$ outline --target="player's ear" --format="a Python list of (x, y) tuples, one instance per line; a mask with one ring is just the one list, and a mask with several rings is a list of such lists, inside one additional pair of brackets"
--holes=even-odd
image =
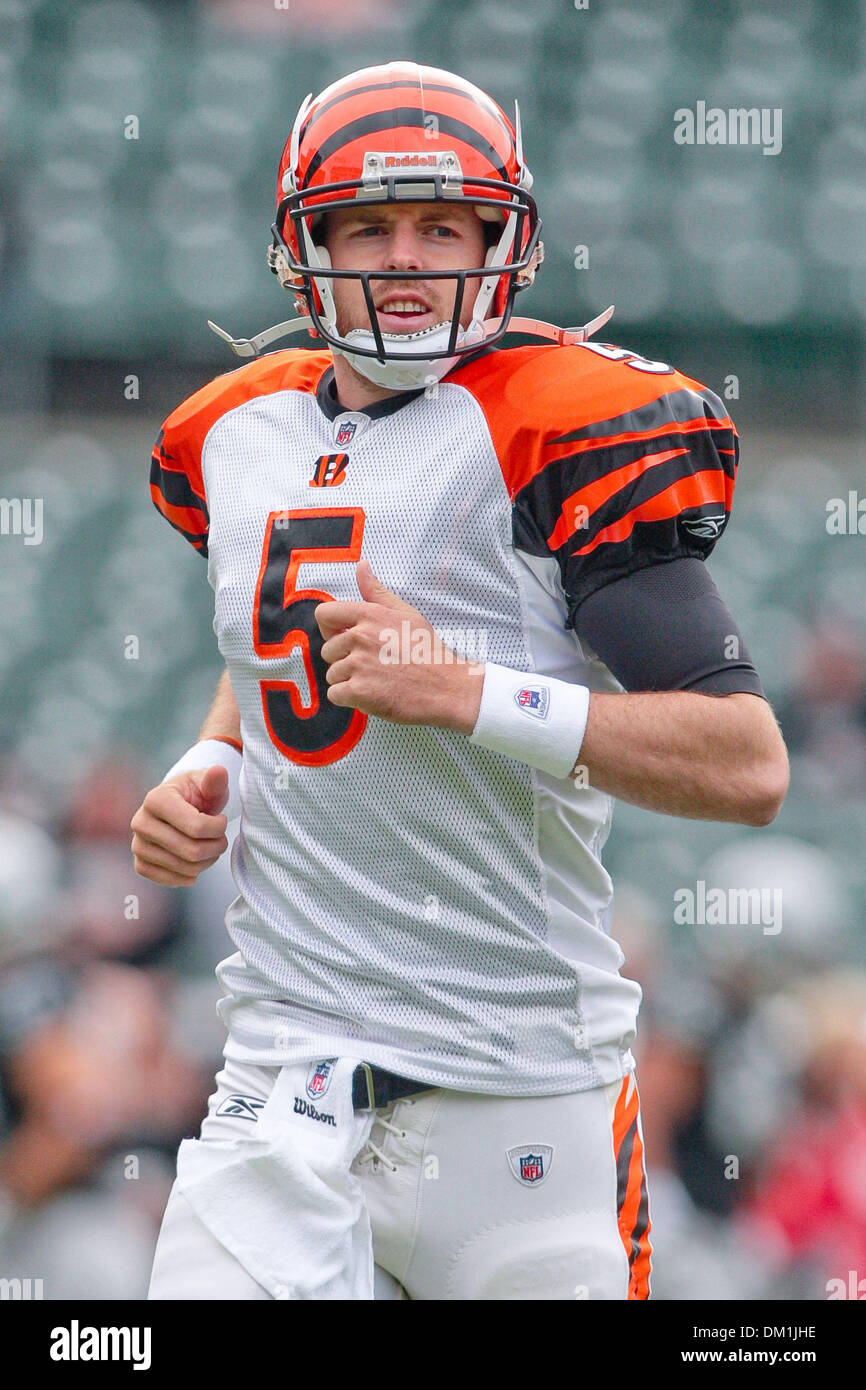
[(483, 205), (474, 207), (475, 214), (482, 226), (486, 248), (495, 247), (501, 235), (504, 224), (504, 219), (501, 213), (489, 207)]
[(498, 244), (503, 228), (503, 219), (498, 213), (486, 207), (482, 207), (475, 210), (481, 224), (483, 239), (483, 257), (480, 263), (486, 266), (490, 264)]
[(324, 248), (330, 253), (329, 238), (332, 230), (330, 215), (325, 211), (317, 221), (314, 227), (314, 239), (317, 245)]

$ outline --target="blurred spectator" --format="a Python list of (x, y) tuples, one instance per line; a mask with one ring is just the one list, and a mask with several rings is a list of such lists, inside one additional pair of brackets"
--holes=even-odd
[[(123, 965), (96, 963), (76, 972), (42, 957), (8, 969), (0, 983), (0, 1074), (2, 1081), (4, 1132), (0, 1137), (0, 1185), (6, 1217), (0, 1239), (0, 1265), (5, 1276), (42, 1277), (46, 1298), (79, 1297), (103, 1298), (144, 1297), (144, 1278), (172, 1177), (171, 1162), (179, 1137), (196, 1132), (211, 1079), (178, 1052), (172, 1044), (168, 1003), (149, 974)], [(91, 1231), (113, 1231), (113, 1256), (106, 1266), (99, 1240), (94, 1248)], [(40, 1267), (32, 1243), (37, 1239), (45, 1260)], [(76, 1279), (64, 1284), (63, 1270)]]
[(206, 992), (186, 985), (166, 952), (178, 940), (183, 920), (176, 894), (138, 878), (131, 865), (129, 820), (140, 798), (143, 777), (135, 765), (107, 752), (85, 777), (57, 823), (64, 840), (58, 844), (43, 827), (8, 811), (0, 812), (0, 1276), (42, 1279), (44, 1298), (143, 1298), (153, 1250), (173, 1173), (178, 1140), (198, 1131), (219, 1053), (214, 981)]
[(864, 796), (866, 792), (866, 652), (857, 633), (837, 620), (817, 625), (801, 660), (798, 680), (788, 700), (778, 712), (790, 751), (800, 759), (799, 775), (804, 784), (829, 796)]
[(762, 1296), (764, 1272), (755, 1262), (744, 1272), (741, 1247), (727, 1218), (738, 1197), (726, 1160), (706, 1128), (705, 1110), (709, 1080), (708, 1063), (715, 1040), (727, 1024), (722, 998), (690, 960), (668, 956), (662, 979), (643, 1003), (639, 1046), (635, 1047), (645, 1145), (653, 1251), (652, 1297), (659, 1300), (752, 1298)]
[(182, 907), (175, 893), (136, 875), (130, 855), (130, 819), (146, 792), (139, 767), (117, 755), (96, 761), (73, 794), (60, 829), (64, 841), (66, 876), (64, 911), (70, 926), (64, 955), (73, 958), (109, 958), (142, 965), (159, 964), (182, 934)]
[(62, 862), (61, 853), (48, 833), (35, 823), (21, 816), (0, 810), (0, 968), (8, 961), (43, 949), (57, 940), (56, 911), (59, 905)]
[(847, 1288), (851, 1269), (859, 1280), (866, 1277), (866, 973), (850, 971), (826, 974), (815, 980), (802, 982), (787, 996), (803, 1040), (804, 1053), (799, 1103), (780, 1132), (772, 1137), (762, 1161), (760, 1182), (743, 1218), (744, 1233), (774, 1252), (779, 1278), (800, 1274), (806, 1290), (801, 1297), (827, 1298), (827, 1280), (841, 1279)]

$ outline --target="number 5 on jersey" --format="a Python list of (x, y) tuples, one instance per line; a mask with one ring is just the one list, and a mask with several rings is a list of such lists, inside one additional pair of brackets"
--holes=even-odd
[(318, 603), (333, 600), (334, 596), (318, 589), (297, 589), (298, 568), (303, 563), (357, 562), (361, 556), (364, 516), (360, 507), (276, 511), (268, 515), (253, 609), (253, 641), (255, 653), (264, 660), (284, 659), (300, 646), (311, 700), (305, 707), (296, 681), (260, 681), (264, 719), (271, 741), (288, 760), (304, 766), (328, 765), (341, 759), (358, 743), (366, 727), (367, 715), (360, 711), (332, 705), (327, 698), (327, 664), (320, 655), (324, 642), (313, 614)]

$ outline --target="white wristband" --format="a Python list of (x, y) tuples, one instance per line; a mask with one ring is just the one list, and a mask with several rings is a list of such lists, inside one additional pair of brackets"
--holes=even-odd
[(556, 777), (568, 777), (577, 761), (584, 737), (588, 715), (590, 690), (586, 687), (536, 673), (523, 672), (488, 662), (486, 666), (479, 715), (468, 741), (518, 760)]
[(239, 778), (244, 756), (234, 745), (219, 739), (203, 739), (186, 752), (163, 778), (163, 783), (180, 773), (195, 770), (202, 770), (212, 766), (219, 765), (227, 768), (229, 777), (229, 795), (227, 803), (222, 812), (230, 821), (240, 815), (241, 809), (239, 790)]

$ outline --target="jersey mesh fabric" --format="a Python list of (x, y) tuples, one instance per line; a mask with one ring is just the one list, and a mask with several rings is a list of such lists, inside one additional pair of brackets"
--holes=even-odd
[[(268, 1065), (309, 1052), (311, 1033), (326, 1055), (352, 1051), (383, 1067), (434, 1084), (508, 1095), (577, 1090), (604, 1083), (626, 1070), (639, 990), (615, 973), (620, 954), (610, 941), (609, 969), (588, 971), (549, 944), (550, 899), (539, 842), (539, 778), (526, 765), (475, 746), (455, 732), (370, 718), (361, 740), (343, 757), (325, 766), (303, 766), (286, 759), (267, 733), (259, 682), (294, 680), (306, 704), (308, 687), (300, 654), (264, 659), (254, 651), (251, 617), (267, 519), (271, 512), (314, 507), (364, 508), (363, 552), (384, 584), (419, 609), (436, 629), (464, 629), (469, 656), (474, 633), (484, 633), (487, 658), (515, 669), (532, 670), (507, 491), (482, 413), (462, 388), (443, 386), (434, 398), (418, 397), (391, 415), (369, 421), (352, 442), (344, 481), (339, 487), (309, 488), (316, 458), (335, 449), (333, 428), (310, 393), (284, 389), (245, 403), (222, 415), (207, 435), (201, 458), (210, 514), (208, 574), (215, 593), (215, 629), (243, 718), (242, 822), (232, 862), (239, 893), (226, 918), (237, 951), (217, 972), (228, 993), (220, 1008), (230, 1033), (226, 1054)], [(353, 562), (303, 563), (296, 584), (349, 600), (359, 599)], [(571, 829), (575, 849), (592, 850), (609, 811), (603, 796), (588, 817), (585, 799)], [(574, 914), (575, 927), (600, 936), (596, 902)]]

